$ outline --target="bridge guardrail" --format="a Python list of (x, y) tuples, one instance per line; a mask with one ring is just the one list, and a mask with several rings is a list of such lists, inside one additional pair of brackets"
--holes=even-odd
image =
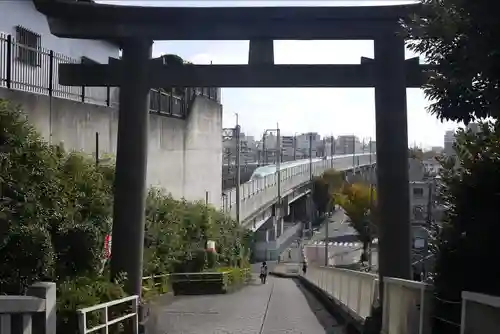
[[(431, 316), (432, 290), (431, 286), (425, 283), (388, 277), (384, 279), (384, 298), (382, 326), (381, 334), (429, 334), (431, 329), (430, 322)], [(332, 298), (351, 316), (362, 324), (370, 314), (372, 307), (378, 300), (378, 287), (379, 281), (377, 275), (369, 273), (333, 267), (322, 267), (310, 266), (305, 278), (315, 285)]]
[[(278, 193), (277, 184), (277, 173), (266, 176), (265, 178), (253, 180), (241, 185), (240, 192), (241, 199), (240, 210), (240, 218), (242, 221), (261, 207), (277, 198)], [(309, 168), (309, 163), (285, 169), (281, 171), (281, 189), (280, 193), (284, 194), (303, 184), (308, 182), (310, 177)], [(231, 214), (234, 218), (235, 215), (236, 189), (233, 188), (225, 193), (222, 200), (224, 211)], [(332, 160), (320, 160), (312, 163), (313, 175), (317, 176), (321, 175), (324, 171), (332, 167)], [(344, 170), (352, 168), (352, 156), (337, 157), (334, 161), (334, 168), (340, 170)], [(356, 168), (367, 166), (370, 162), (370, 158), (369, 154), (359, 155), (356, 161)]]
[(348, 313), (355, 319), (362, 322), (370, 315), (371, 308), (374, 301), (378, 299), (378, 279), (377, 275), (369, 273), (332, 267), (324, 267), (310, 266), (305, 277), (308, 280), (319, 288), (325, 293), (338, 302), (344, 309)]

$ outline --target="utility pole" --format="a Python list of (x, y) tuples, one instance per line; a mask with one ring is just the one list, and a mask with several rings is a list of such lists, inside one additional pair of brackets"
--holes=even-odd
[(335, 141), (334, 136), (331, 136), (331, 166), (332, 170), (334, 167), (334, 163), (335, 147)]
[(280, 171), (281, 155), (281, 141), (279, 125), (277, 122), (277, 126), (276, 130), (277, 134), (276, 151), (277, 152), (276, 157), (276, 172), (278, 179), (277, 183), (278, 187), (278, 205), (280, 205), (281, 201), (281, 175)]
[[(312, 152), (312, 133), (309, 133), (309, 172), (311, 188), (312, 192), (314, 191), (313, 187), (314, 187), (313, 179), (313, 175)], [(313, 235), (312, 232), (312, 222), (314, 214), (314, 211), (312, 207), (312, 203), (309, 203), (310, 209), (310, 213), (309, 217), (310, 219), (309, 228), (311, 236)]]
[[(329, 265), (329, 251), (328, 247), (329, 239), (329, 226), (330, 222), (329, 217), (326, 218), (325, 235), (324, 243), (325, 245), (325, 267), (328, 267)], [(331, 209), (331, 201), (329, 201), (328, 206), (327, 206), (330, 212)]]
[(241, 193), (241, 173), (240, 158), (241, 152), (240, 127), (237, 123), (235, 129), (236, 151), (236, 206), (236, 221), (239, 227), (240, 221), (240, 215)]
[(323, 143), (323, 148), (322, 157), (326, 157), (327, 156), (326, 149), (326, 138), (323, 138), (322, 143), (323, 141), (322, 145)]
[[(372, 236), (371, 229), (373, 222), (373, 176), (372, 153), (372, 149), (370, 144), (369, 150), (369, 165), (370, 163), (369, 172), (369, 177), (370, 193), (369, 202), (370, 214), (367, 228), (368, 228), (369, 241), (368, 248), (368, 270), (371, 271), (372, 265)], [(370, 143), (371, 143), (371, 137), (370, 139)]]
[(262, 150), (263, 158), (262, 162), (263, 160), (263, 165), (266, 165), (267, 163), (266, 145), (266, 131), (263, 135), (263, 141)]
[(312, 183), (313, 178), (312, 161), (312, 133), (309, 133), (309, 168), (310, 180)]
[(297, 142), (296, 135), (294, 135), (293, 142), (293, 158), (294, 162), (296, 160), (296, 156)]
[(357, 174), (356, 173), (356, 165), (355, 160), (356, 156), (355, 151), (355, 135), (352, 135), (352, 149), (353, 167), (353, 175)]
[(95, 134), (95, 148), (96, 152), (95, 159), (95, 163), (96, 169), (99, 165), (99, 134), (97, 131)]
[(427, 232), (427, 237), (425, 241), (425, 247), (422, 256), (422, 262), (421, 266), (422, 280), (425, 281), (427, 277), (427, 272), (425, 264), (425, 260), (428, 256), (429, 250), (428, 244), (429, 245), (429, 231), (431, 230), (431, 226), (433, 219), (432, 211), (433, 205), (433, 198), (432, 200), (433, 192), (433, 188), (434, 182), (429, 182), (428, 193), (427, 213), (426, 218), (426, 225), (427, 225), (425, 229)]

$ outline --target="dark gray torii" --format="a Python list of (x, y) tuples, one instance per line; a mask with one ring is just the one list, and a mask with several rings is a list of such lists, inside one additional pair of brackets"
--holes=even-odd
[[(71, 38), (112, 40), (121, 44), (123, 52), (122, 60), (108, 65), (80, 64), (60, 65), (60, 83), (79, 86), (120, 86), (120, 102), (113, 232), (112, 273), (124, 271), (129, 275), (128, 293), (140, 294), (142, 268), (148, 124), (148, 93), (150, 87), (334, 87), (375, 87), (377, 157), (379, 244), (379, 272), (381, 277), (388, 276), (410, 279), (411, 246), (408, 171), (408, 148), (406, 87), (419, 87), (425, 82), (424, 67), (418, 64), (418, 59), (405, 60), (403, 39), (399, 34), (399, 20), (419, 10), (421, 5), (346, 7), (292, 7), (166, 8), (104, 5), (57, 0), (35, 0), (36, 8), (47, 16), (51, 31), (55, 36)], [(374, 40), (374, 59), (363, 58), (360, 65), (274, 65), (273, 40), (330, 40)], [(152, 40), (250, 40), (249, 65), (199, 65), (167, 66), (151, 59)]]

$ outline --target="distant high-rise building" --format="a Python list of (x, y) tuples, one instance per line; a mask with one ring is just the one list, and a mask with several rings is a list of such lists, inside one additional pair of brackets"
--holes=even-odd
[(479, 124), (477, 123), (469, 123), (466, 128), (468, 130), (469, 130), (474, 133), (478, 133), (480, 130)]
[(337, 139), (337, 152), (340, 154), (350, 154), (355, 153), (356, 149), (359, 145), (359, 140), (356, 136), (352, 135), (342, 135), (344, 136), (339, 136)]
[(448, 156), (456, 155), (455, 154), (455, 152), (453, 146), (455, 142), (456, 138), (455, 137), (455, 131), (446, 131), (446, 132), (444, 136), (444, 154)]
[(281, 137), (281, 141), (282, 157), (283, 161), (288, 161), (293, 160), (294, 156), (295, 146), (294, 141), (295, 141), (293, 136), (283, 136)]
[(368, 150), (372, 152), (376, 152), (376, 141), (371, 140), (368, 145)]

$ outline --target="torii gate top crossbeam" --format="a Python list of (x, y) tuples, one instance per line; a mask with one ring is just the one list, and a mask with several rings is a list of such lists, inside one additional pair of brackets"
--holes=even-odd
[(250, 40), (254, 39), (283, 40), (297, 40), (372, 39), (377, 36), (381, 30), (394, 29), (394, 25), (399, 19), (419, 10), (421, 5), (369, 6), (331, 7), (155, 7), (122, 6), (109, 5), (63, 0), (34, 0), (37, 9), (48, 17), (51, 32), (56, 36), (83, 39), (118, 39), (134, 37), (156, 40)]

